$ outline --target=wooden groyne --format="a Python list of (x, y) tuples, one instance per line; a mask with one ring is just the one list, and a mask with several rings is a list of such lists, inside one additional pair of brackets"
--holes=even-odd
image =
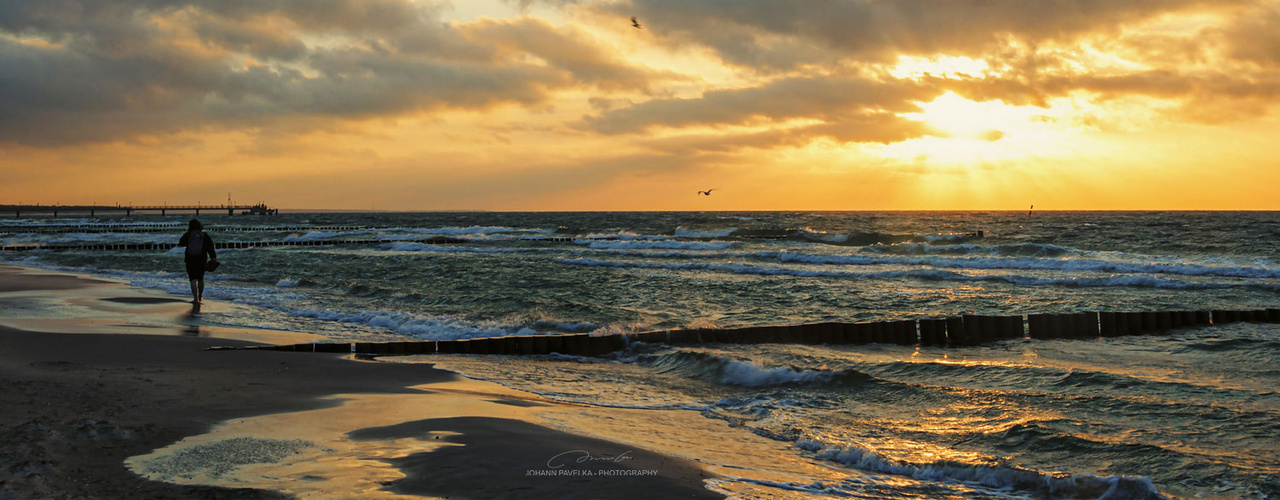
[(890, 344), (926, 347), (965, 347), (982, 345), (1009, 339), (1084, 339), (1133, 335), (1162, 335), (1177, 329), (1243, 322), (1280, 323), (1280, 309), (1245, 310), (1126, 312), (1093, 312), (999, 316), (964, 315), (950, 317), (863, 323), (830, 322), (783, 326), (766, 326), (725, 329), (668, 330), (614, 335), (569, 334), (512, 336), (447, 340), (340, 343), (312, 343), (274, 346), (216, 347), (210, 350), (264, 350), (306, 352), (353, 353), (364, 355), (472, 354), (501, 355), (542, 355), (554, 353), (579, 356), (599, 356), (618, 351), (635, 342), (660, 343), (675, 345), (712, 343), (731, 344), (787, 343), (816, 345), (827, 344)]
[[(187, 224), (170, 223), (172, 224), (147, 224), (127, 225), (93, 224), (24, 226), (0, 226), (0, 234), (51, 234), (74, 233), (138, 233), (171, 232), (181, 233), (187, 230)], [(398, 227), (366, 226), (232, 226), (206, 225), (204, 231), (214, 234), (228, 232), (276, 232), (351, 231), (372, 231), (402, 229)]]
[(232, 216), (238, 211), (244, 215), (274, 215), (279, 213), (279, 209), (268, 207), (264, 202), (253, 205), (224, 204), (214, 205), (205, 205), (201, 204), (187, 205), (134, 206), (130, 205), (0, 205), (0, 213), (13, 213), (15, 218), (19, 218), (23, 215), (49, 214), (55, 217), (72, 214), (87, 214), (93, 218), (99, 213), (108, 214), (112, 213), (132, 216), (134, 212), (144, 213), (149, 212), (159, 212), (162, 216), (170, 212), (181, 213), (191, 212), (199, 215), (201, 211), (218, 213), (226, 210), (228, 216)]
[[(475, 243), (471, 240), (442, 236), (433, 236), (427, 238), (405, 239), (344, 239), (298, 240), (226, 241), (215, 242), (215, 249), (244, 249), (260, 247), (297, 246), (380, 245), (400, 243), (441, 244), (454, 244)], [(0, 251), (12, 251), (16, 252), (41, 250), (46, 251), (168, 251), (178, 246), (176, 243), (76, 243), (67, 244), (55, 243), (19, 243), (8, 245), (0, 245)], [(571, 237), (538, 237), (526, 239), (532, 242), (546, 242), (560, 243), (576, 241)]]

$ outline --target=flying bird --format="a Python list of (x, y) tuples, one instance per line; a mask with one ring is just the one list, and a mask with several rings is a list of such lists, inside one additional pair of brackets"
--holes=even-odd
[(698, 195), (703, 195), (710, 196), (712, 191), (716, 188), (714, 188), (703, 191), (698, 191)]
[(638, 29), (643, 29), (639, 23), (638, 22), (636, 17), (632, 16), (631, 18), (632, 26)]

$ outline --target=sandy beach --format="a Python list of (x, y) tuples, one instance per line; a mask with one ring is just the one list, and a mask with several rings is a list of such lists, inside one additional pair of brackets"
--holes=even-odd
[[(704, 487), (704, 479), (713, 476), (695, 462), (611, 441), (572, 434), (513, 417), (551, 405), (514, 394), (486, 392), (486, 386), (424, 364), (362, 362), (343, 355), (257, 351), (205, 351), (210, 346), (241, 345), (278, 336), (280, 343), (297, 340), (297, 333), (224, 330), (183, 324), (193, 308), (180, 298), (105, 281), (12, 267), (0, 268), (0, 403), (0, 498), (247, 498), (326, 497), (325, 491), (350, 491), (363, 482), (369, 496), (475, 498), (712, 498), (721, 496)], [(261, 484), (235, 477), (239, 467), (269, 465), (299, 453), (334, 451), (324, 440), (305, 439), (319, 431), (322, 425), (342, 443), (389, 442), (379, 480), (361, 477), (362, 468), (311, 466), (296, 478), (272, 476), (278, 488), (237, 488), (150, 480), (130, 470), (125, 461), (179, 443), (168, 460), (143, 463), (153, 472), (165, 466), (184, 469), (188, 480), (215, 475), (249, 486)], [(410, 401), (420, 410), (381, 411), (375, 419), (327, 414), (362, 398), (375, 398), (381, 405)], [(182, 447), (183, 440), (255, 420), (265, 437), (208, 438), (203, 445)], [(246, 460), (237, 454), (217, 456), (216, 451), (245, 444), (265, 456)], [(287, 427), (271, 427), (279, 416), (296, 419)], [(569, 469), (579, 470), (570, 477), (539, 477)], [(196, 451), (208, 453), (193, 467)], [(338, 483), (323, 489), (306, 485)]]

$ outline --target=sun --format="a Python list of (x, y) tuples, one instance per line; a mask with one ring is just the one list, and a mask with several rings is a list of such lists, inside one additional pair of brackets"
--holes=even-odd
[(1050, 155), (1062, 149), (1064, 135), (1069, 132), (1061, 125), (1063, 110), (1055, 107), (1015, 106), (996, 100), (977, 102), (949, 91), (931, 101), (916, 103), (920, 112), (898, 114), (903, 118), (923, 122), (926, 126), (928, 136), (880, 147), (877, 152), (886, 157), (947, 163), (971, 163)]

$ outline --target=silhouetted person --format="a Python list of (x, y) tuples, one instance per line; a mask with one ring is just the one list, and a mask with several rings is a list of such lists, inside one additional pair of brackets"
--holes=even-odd
[(216, 252), (211, 237), (203, 231), (203, 226), (198, 220), (192, 219), (189, 223), (189, 229), (180, 239), (178, 246), (186, 247), (185, 256), (185, 263), (190, 282), (193, 299), (192, 303), (198, 303), (202, 301), (204, 285), (204, 276), (207, 264), (206, 256), (216, 262)]

